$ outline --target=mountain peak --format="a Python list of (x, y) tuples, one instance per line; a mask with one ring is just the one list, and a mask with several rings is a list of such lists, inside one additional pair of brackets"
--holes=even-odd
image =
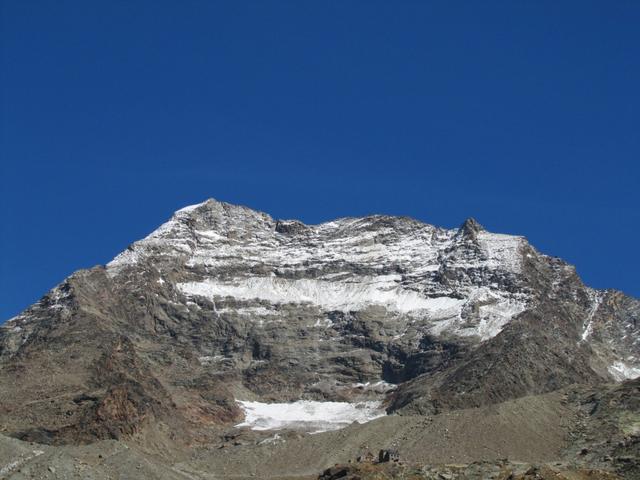
[(233, 211), (237, 210), (250, 211), (260, 213), (255, 210), (245, 206), (229, 203), (212, 198), (209, 198), (202, 202), (181, 208), (175, 212), (175, 214), (210, 211)]
[(475, 238), (479, 232), (485, 231), (484, 227), (472, 217), (468, 217), (463, 223), (460, 227), (459, 230), (462, 236), (469, 238)]
[(245, 223), (272, 223), (273, 219), (266, 213), (241, 205), (233, 204), (217, 200), (213, 198), (209, 198), (203, 202), (185, 207), (176, 211), (169, 223), (176, 220), (180, 221), (188, 218), (190, 222), (195, 222), (195, 226), (201, 228), (219, 228), (222, 224), (228, 226), (235, 223), (240, 224)]

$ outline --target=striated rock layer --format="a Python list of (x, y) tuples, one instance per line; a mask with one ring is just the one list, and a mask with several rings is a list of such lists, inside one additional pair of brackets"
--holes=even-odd
[(640, 302), (614, 290), (600, 291), (584, 286), (571, 265), (538, 252), (522, 237), (489, 233), (471, 218), (458, 229), (447, 230), (404, 217), (380, 216), (340, 219), (318, 225), (272, 219), (269, 215), (243, 207), (211, 200), (177, 211), (169, 221), (104, 266), (77, 272), (0, 329), (0, 429), (15, 437), (49, 443), (80, 443), (152, 432), (158, 440), (168, 438), (190, 443), (204, 442), (221, 430), (244, 419), (236, 400), (270, 402), (303, 400), (383, 401), (389, 412), (426, 413), (480, 406), (579, 384), (618, 382), (640, 376)]

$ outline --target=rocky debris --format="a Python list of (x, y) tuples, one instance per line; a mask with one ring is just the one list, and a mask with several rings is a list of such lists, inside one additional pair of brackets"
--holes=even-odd
[(626, 478), (640, 478), (640, 378), (612, 386), (590, 388), (582, 387), (574, 387), (568, 392), (566, 402), (577, 407), (577, 418), (569, 434), (569, 443), (563, 455), (581, 465), (591, 466), (614, 471)]
[[(597, 446), (590, 445), (587, 456), (578, 455), (583, 447), (573, 450), (567, 448), (567, 434), (580, 419), (590, 432), (606, 428), (608, 416), (593, 424), (597, 416), (579, 417), (583, 407), (588, 407), (592, 395), (608, 394), (604, 391), (569, 391), (520, 399), (490, 406), (443, 413), (431, 416), (387, 416), (362, 425), (352, 425), (342, 430), (312, 435), (289, 432), (265, 432), (230, 428), (221, 434), (220, 440), (187, 449), (181, 454), (177, 447), (158, 456), (156, 445), (148, 452), (149, 444), (141, 444), (139, 436), (117, 440), (104, 440), (82, 446), (41, 447), (46, 454), (25, 460), (21, 465), (22, 472), (36, 476), (50, 465), (56, 469), (56, 475), (47, 478), (71, 478), (78, 474), (83, 478), (117, 478), (135, 473), (136, 478), (183, 478), (204, 479), (214, 475), (220, 479), (250, 478), (309, 478), (337, 464), (331, 475), (346, 471), (354, 478), (420, 478), (443, 479), (533, 478), (548, 473), (546, 467), (561, 475), (553, 479), (598, 478), (635, 478), (634, 474), (617, 471), (618, 462), (632, 462), (631, 454), (621, 452), (615, 461), (602, 466), (592, 463), (592, 453)], [(38, 446), (0, 436), (0, 467), (10, 464), (24, 452), (28, 454)], [(391, 449), (401, 452), (401, 461), (378, 463), (376, 456), (369, 452)], [(607, 435), (594, 438), (606, 445)], [(3, 452), (3, 438), (10, 448)], [(154, 443), (162, 439), (155, 436)]]
[(339, 479), (350, 480), (381, 479), (420, 479), (421, 469), (417, 466), (413, 468), (393, 462), (385, 462), (383, 463), (368, 463), (337, 465), (327, 469), (318, 477), (318, 480), (335, 480)]
[(286, 234), (301, 234), (307, 230), (307, 226), (301, 222), (296, 220), (288, 220), (290, 221), (282, 220), (276, 221), (275, 230), (277, 233)]
[(622, 478), (613, 473), (601, 470), (554, 466), (550, 465), (535, 465), (519, 464), (506, 461), (500, 462), (477, 462), (470, 464), (432, 465), (427, 466), (396, 464), (398, 463), (356, 464), (337, 465), (326, 470), (319, 476), (317, 480), (335, 480), (339, 479), (356, 480), (412, 479), (417, 480), (564, 480), (618, 480)]
[(399, 462), (400, 458), (400, 452), (396, 449), (383, 449), (379, 451), (378, 458), (378, 463), (391, 462)]
[(359, 463), (372, 463), (376, 461), (376, 457), (372, 452), (368, 451), (357, 457), (356, 461)]

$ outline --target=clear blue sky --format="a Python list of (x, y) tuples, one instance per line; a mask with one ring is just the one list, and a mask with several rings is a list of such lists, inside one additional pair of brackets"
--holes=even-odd
[(0, 0), (1, 27), (0, 248), (0, 322), (19, 312), (76, 269), (105, 263), (131, 242), (147, 234), (179, 208), (211, 197), (314, 223), (340, 216), (384, 213), (408, 215), (450, 228), (472, 215), (491, 230), (525, 235), (540, 250), (569, 260), (590, 286), (616, 288), (640, 297), (640, 208), (640, 2), (634, 1), (288, 1), (72, 1)]

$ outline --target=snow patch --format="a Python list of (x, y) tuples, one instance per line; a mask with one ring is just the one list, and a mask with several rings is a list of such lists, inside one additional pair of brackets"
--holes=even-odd
[(259, 442), (258, 445), (265, 445), (272, 444), (285, 443), (285, 440), (277, 433), (273, 436), (265, 439)]
[(202, 356), (198, 357), (199, 362), (203, 366), (222, 361), (226, 358), (225, 357), (221, 355), (216, 355), (214, 356)]
[(187, 295), (194, 295), (209, 298), (216, 297), (232, 297), (244, 300), (260, 299), (276, 304), (282, 303), (311, 304), (327, 310), (361, 310), (372, 305), (384, 306), (388, 309), (406, 313), (423, 310), (435, 318), (445, 317), (456, 313), (464, 301), (448, 297), (426, 298), (416, 292), (396, 286), (389, 287), (389, 282), (374, 278), (368, 283), (329, 282), (321, 280), (303, 279), (293, 280), (270, 277), (252, 277), (231, 284), (208, 279), (201, 282), (189, 282), (177, 284), (178, 289)]
[(187, 206), (180, 209), (175, 212), (176, 213), (188, 213), (200, 207), (206, 203), (206, 202), (207, 201), (196, 204)]
[(626, 364), (620, 361), (616, 361), (615, 363), (608, 368), (609, 373), (613, 376), (616, 381), (622, 381), (631, 379), (635, 379), (640, 377), (640, 368), (633, 367)]
[(334, 322), (328, 318), (323, 318), (325, 319), (317, 319), (312, 327), (328, 328), (332, 327), (334, 324)]
[(216, 312), (219, 314), (227, 313), (231, 313), (243, 316), (249, 316), (247, 317), (256, 316), (271, 316), (278, 315), (278, 311), (270, 309), (260, 306), (254, 307), (243, 307), (231, 308), (233, 307), (218, 308)]
[(394, 384), (382, 380), (374, 383), (369, 382), (363, 383), (357, 383), (353, 384), (353, 387), (359, 389), (366, 391), (373, 391), (375, 392), (386, 393), (397, 389), (398, 385)]
[(473, 313), (468, 313), (469, 318), (464, 320), (462, 316), (462, 308), (453, 316), (436, 321), (434, 326), (430, 330), (432, 334), (439, 335), (446, 332), (465, 337), (478, 336), (483, 341), (490, 339), (500, 333), (513, 317), (523, 312), (527, 306), (526, 298), (520, 296), (506, 297), (501, 293), (485, 287), (472, 289), (467, 292), (467, 298), (463, 301), (465, 310), (471, 309)]
[(522, 258), (520, 253), (520, 249), (524, 242), (522, 237), (503, 234), (499, 234), (483, 231), (478, 234), (478, 242), (484, 252), (488, 257), (485, 263), (486, 266), (493, 269), (505, 269), (512, 272), (517, 273), (521, 271)]
[(479, 307), (480, 321), (476, 327), (474, 332), (470, 334), (479, 336), (482, 340), (486, 340), (492, 338), (502, 331), (506, 324), (515, 316), (526, 310), (526, 303), (522, 301), (510, 299), (503, 299), (496, 303)]
[(291, 429), (317, 433), (344, 428), (354, 422), (364, 423), (386, 415), (380, 401), (370, 401), (354, 403), (342, 402), (325, 402), (301, 400), (291, 403), (268, 403), (249, 401), (237, 401), (245, 415), (245, 421), (235, 427), (248, 427), (254, 430), (274, 430)]

